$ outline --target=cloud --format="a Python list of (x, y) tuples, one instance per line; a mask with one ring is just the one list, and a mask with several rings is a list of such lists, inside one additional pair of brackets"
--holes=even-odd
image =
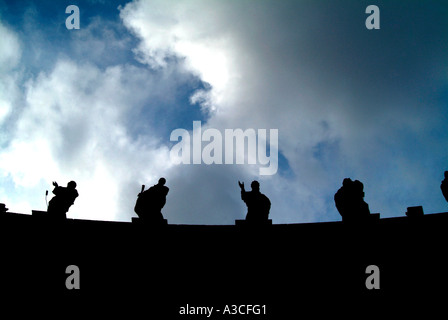
[[(430, 99), (436, 89), (439, 95), (446, 89), (441, 72), (447, 67), (439, 53), (446, 49), (440, 40), (444, 37), (436, 22), (429, 23), (414, 14), (423, 10), (433, 16), (438, 6), (400, 8), (393, 4), (379, 6), (386, 12), (402, 12), (395, 25), (385, 19), (386, 30), (369, 32), (365, 27), (365, 7), (362, 3), (343, 6), (339, 4), (284, 2), (251, 2), (193, 1), (187, 2), (137, 1), (127, 5), (120, 14), (124, 22), (141, 40), (136, 52), (141, 60), (153, 68), (164, 68), (174, 56), (183, 61), (186, 68), (211, 85), (208, 92), (200, 91), (195, 95), (211, 113), (206, 125), (221, 130), (228, 128), (279, 128), (279, 148), (287, 160), (296, 179), (289, 180), (279, 175), (265, 182), (273, 185), (286, 184), (287, 196), (276, 188), (267, 188), (283, 209), (280, 221), (339, 219), (331, 199), (345, 176), (363, 180), (373, 211), (381, 211), (385, 216), (400, 215), (406, 205), (413, 203), (412, 188), (404, 187), (412, 173), (419, 177), (411, 180), (427, 187), (432, 184), (431, 193), (437, 192), (438, 183), (433, 172), (423, 169), (421, 162), (422, 153), (431, 154), (440, 172), (443, 154), (426, 146), (432, 138), (430, 130), (443, 124), (438, 119), (447, 117), (442, 104), (424, 104), (421, 98)], [(438, 58), (435, 64), (434, 57), (425, 46), (428, 30), (432, 30), (430, 45)], [(412, 18), (415, 31), (412, 35), (405, 31), (406, 18)], [(442, 205), (441, 200), (430, 203), (421, 197), (421, 202), (436, 207)], [(211, 177), (197, 173), (197, 180), (202, 181)], [(243, 168), (238, 174), (245, 176), (250, 172)], [(447, 140), (445, 135), (438, 137), (440, 143)], [(444, 18), (437, 14), (435, 19), (440, 22)], [(299, 212), (293, 212), (297, 207), (301, 208)]]
[(10, 113), (12, 109), (12, 102), (17, 99), (17, 93), (18, 89), (16, 83), (20, 73), (16, 70), (21, 56), (21, 47), (20, 42), (16, 34), (0, 22), (0, 36), (2, 40), (2, 44), (0, 46), (0, 73), (3, 75), (0, 78), (0, 125)]
[[(49, 185), (52, 180), (57, 180), (61, 185), (73, 179), (77, 180), (80, 196), (70, 213), (75, 216), (93, 219), (121, 219), (128, 218), (133, 206), (125, 201), (120, 202), (122, 188), (135, 183), (139, 175), (150, 176), (153, 170), (162, 171), (169, 165), (167, 147), (157, 147), (157, 140), (152, 138), (149, 132), (138, 139), (133, 139), (128, 133), (125, 125), (127, 112), (148, 94), (144, 90), (139, 93), (132, 90), (135, 79), (141, 82), (142, 73), (133, 66), (114, 66), (102, 71), (91, 65), (80, 65), (68, 60), (57, 62), (50, 74), (41, 73), (36, 79), (27, 81), (26, 89), (26, 105), (17, 121), (13, 139), (0, 155), (0, 166), (4, 172), (8, 172), (17, 187), (41, 187), (44, 180)], [(121, 211), (129, 205), (128, 211)], [(147, 159), (154, 159), (152, 163)]]
[[(182, 59), (183, 65), (188, 71), (198, 75), (201, 80), (212, 85), (213, 89), (209, 93), (209, 97), (214, 103), (208, 104), (212, 110), (215, 104), (221, 102), (226, 96), (230, 96), (228, 85), (233, 77), (239, 77), (238, 73), (233, 69), (231, 64), (234, 53), (234, 45), (231, 35), (226, 35), (222, 29), (222, 16), (218, 13), (223, 4), (215, 1), (210, 3), (198, 1), (176, 3), (175, 1), (137, 1), (128, 4), (121, 10), (120, 15), (125, 26), (131, 30), (142, 40), (135, 51), (140, 60), (155, 69), (165, 67), (170, 63), (170, 58), (175, 57)], [(194, 15), (199, 19), (190, 19)]]
[(2, 37), (2, 44), (0, 47), (0, 68), (4, 71), (10, 70), (16, 66), (20, 60), (21, 52), (21, 48), (19, 40), (15, 33), (8, 28), (2, 24), (0, 24), (0, 34)]
[[(142, 39), (137, 51), (141, 61), (153, 68), (165, 68), (173, 55), (182, 60), (185, 68), (210, 85), (209, 91), (200, 90), (193, 94), (192, 101), (199, 101), (212, 116), (208, 120), (208, 125), (223, 132), (227, 128), (282, 128), (284, 152), (288, 152), (288, 147), (285, 142), (292, 143), (297, 140), (297, 132), (287, 127), (297, 128), (295, 113), (299, 113), (290, 102), (282, 102), (280, 98), (285, 90), (275, 91), (274, 85), (281, 87), (283, 83), (276, 83), (262, 73), (272, 74), (273, 65), (257, 52), (258, 48), (251, 47), (250, 37), (260, 37), (260, 41), (267, 41), (252, 27), (248, 33), (238, 22), (246, 18), (246, 23), (256, 25), (264, 18), (269, 18), (263, 10), (256, 10), (266, 16), (257, 18), (247, 17), (248, 3), (226, 5), (221, 2), (204, 2), (198, 1), (188, 3), (158, 2), (135, 2), (127, 5), (120, 13), (125, 24)], [(204, 212), (221, 212), (217, 216), (229, 216), (229, 212), (238, 212), (240, 217), (244, 217), (245, 209), (241, 202), (236, 182), (246, 177), (248, 185), (252, 179), (261, 178), (246, 166), (237, 166), (231, 173), (224, 175), (218, 173), (222, 171), (227, 172), (227, 168), (221, 166), (212, 170), (203, 166), (183, 166), (181, 170), (195, 177), (196, 184), (201, 191), (195, 192), (194, 199), (203, 199), (199, 194), (214, 195), (210, 190), (216, 190), (217, 194), (233, 192), (233, 201), (228, 202), (221, 198), (201, 210), (193, 210), (197, 216), (190, 220), (200, 222)], [(309, 191), (305, 191), (303, 182), (288, 181), (282, 177), (272, 177), (266, 180), (266, 185), (286, 184), (285, 188), (265, 187), (266, 193), (277, 199), (277, 221), (288, 222), (313, 220), (313, 215), (307, 206), (312, 206), (312, 211), (326, 209), (323, 201)], [(178, 183), (177, 171), (173, 171), (171, 177), (178, 188), (188, 190), (189, 194), (194, 193), (188, 183)], [(180, 208), (190, 207), (188, 195), (176, 197), (176, 203), (183, 203)], [(330, 130), (318, 128), (310, 128), (320, 135), (331, 136)], [(297, 207), (304, 208), (300, 218), (296, 212), (291, 212), (291, 208)], [(228, 23), (233, 15), (240, 17), (237, 23)], [(212, 188), (210, 181), (218, 185)], [(259, 83), (264, 77), (267, 82)], [(198, 19), (190, 19), (193, 14)], [(171, 212), (168, 203), (166, 210)], [(311, 133), (312, 138), (319, 135)], [(234, 221), (225, 220), (228, 224)]]
[[(5, 188), (0, 190), (13, 207), (24, 208), (22, 198), (28, 196), (33, 207), (42, 202), (43, 191), (56, 179), (61, 185), (75, 178), (80, 194), (68, 216), (94, 219), (129, 220), (141, 184), (151, 185), (164, 175), (170, 191), (164, 213), (170, 223), (229, 224), (245, 215), (246, 209), (240, 198), (237, 180), (244, 181), (248, 186), (253, 179), (261, 181), (261, 191), (271, 198), (274, 223), (339, 220), (332, 198), (345, 176), (361, 180), (365, 184), (366, 199), (372, 211), (388, 216), (401, 215), (407, 206), (421, 204), (430, 211), (443, 211), (443, 200), (438, 189), (448, 159), (444, 150), (448, 139), (446, 131), (446, 46), (442, 40), (446, 36), (437, 23), (444, 20), (442, 8), (413, 5), (403, 9), (394, 4), (379, 4), (383, 16), (381, 30), (369, 31), (365, 28), (365, 6), (361, 3), (351, 4), (287, 1), (195, 1), (134, 1), (119, 9), (120, 21), (94, 16), (76, 33), (54, 33), (60, 36), (53, 41), (41, 33), (35, 46), (40, 58), (20, 54), (24, 45), (29, 51), (31, 33), (19, 36), (5, 27), (0, 29), (11, 46), (0, 50), (0, 61), (10, 61), (0, 81), (3, 120), (2, 129), (7, 128), (0, 154), (0, 168)], [(280, 170), (275, 176), (259, 176), (257, 165), (172, 165), (169, 156), (171, 131), (177, 128), (191, 130), (193, 120), (202, 120), (204, 129), (279, 129)]]

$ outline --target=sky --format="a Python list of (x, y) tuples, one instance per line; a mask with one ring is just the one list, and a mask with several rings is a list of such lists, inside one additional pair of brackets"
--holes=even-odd
[[(260, 191), (269, 197), (272, 204), (270, 216), (274, 223), (304, 223), (342, 220), (334, 205), (334, 195), (346, 177), (363, 181), (366, 201), (372, 211), (384, 217), (404, 216), (407, 207), (422, 205), (425, 213), (446, 212), (448, 206), (439, 189), (448, 162), (448, 7), (444, 1), (203, 0), (93, 1), (0, 1), (0, 199), (11, 211), (30, 214), (32, 210), (46, 210), (45, 190), (52, 191), (52, 180), (64, 185), (71, 180), (77, 181), (79, 196), (67, 214), (69, 218), (100, 220), (127, 221), (136, 216), (133, 210), (142, 183), (148, 188), (164, 176), (170, 189), (162, 215), (172, 224), (234, 224), (234, 219), (245, 219), (246, 207), (241, 199), (238, 181), (245, 182), (247, 190), (254, 179), (260, 181)], [(201, 121), (203, 131), (208, 128), (223, 132), (227, 129), (278, 130), (278, 170), (273, 175), (260, 175), (261, 164), (175, 164), (169, 152), (177, 142), (169, 140), (174, 129), (186, 129), (193, 136), (193, 121)], [(379, 8), (379, 29), (366, 29), (366, 7), (372, 4)], [(80, 29), (68, 29), (65, 22), (72, 14), (65, 11), (70, 4), (79, 7)]]

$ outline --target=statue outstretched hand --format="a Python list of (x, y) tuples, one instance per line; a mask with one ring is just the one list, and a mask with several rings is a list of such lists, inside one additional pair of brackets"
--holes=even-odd
[(242, 184), (239, 180), (238, 182), (239, 186), (243, 192), (245, 190), (244, 185), (244, 181)]
[(58, 187), (57, 181), (56, 183), (54, 180), (53, 185), (53, 186)]

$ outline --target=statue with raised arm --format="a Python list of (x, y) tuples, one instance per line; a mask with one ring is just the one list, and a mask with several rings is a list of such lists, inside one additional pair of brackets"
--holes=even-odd
[(245, 191), (244, 183), (238, 181), (241, 191), (241, 198), (246, 204), (248, 209), (246, 217), (246, 221), (250, 223), (263, 223), (268, 221), (268, 217), (271, 205), (269, 198), (260, 192), (260, 185), (258, 181), (253, 181), (251, 184), (252, 191)]

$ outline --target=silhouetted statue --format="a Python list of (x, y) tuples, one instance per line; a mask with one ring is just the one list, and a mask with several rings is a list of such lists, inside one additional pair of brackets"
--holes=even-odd
[(1, 203), (0, 204), (0, 213), (3, 213), (8, 211), (10, 209), (6, 208), (5, 204)]
[(166, 180), (165, 178), (160, 178), (157, 184), (144, 191), (144, 184), (142, 187), (142, 191), (138, 195), (138, 196), (134, 210), (137, 214), (139, 218), (146, 222), (157, 223), (161, 223), (164, 219), (161, 210), (164, 206), (166, 202), (166, 197), (169, 191), (169, 188), (165, 186)]
[(246, 221), (250, 223), (263, 223), (268, 221), (268, 217), (271, 205), (270, 199), (259, 191), (260, 186), (258, 181), (253, 181), (251, 184), (252, 191), (249, 192), (245, 191), (244, 184), (238, 181), (238, 183), (241, 189), (241, 196), (242, 200), (247, 204), (248, 209), (246, 217)]
[(49, 202), (48, 210), (47, 210), (49, 217), (56, 219), (66, 219), (66, 215), (71, 205), (73, 205), (75, 200), (79, 195), (76, 189), (76, 182), (70, 181), (67, 185), (67, 187), (58, 186), (57, 182), (53, 182), (53, 186), (55, 186), (53, 193), (55, 195)]
[(362, 221), (368, 219), (370, 212), (368, 204), (364, 201), (364, 197), (363, 184), (357, 180), (353, 181), (349, 178), (345, 178), (343, 181), (342, 187), (337, 191), (334, 197), (336, 207), (342, 217), (343, 221)]
[(441, 184), (440, 188), (441, 186), (442, 193), (448, 203), (448, 171), (445, 171), (444, 174), (444, 180), (442, 180)]

